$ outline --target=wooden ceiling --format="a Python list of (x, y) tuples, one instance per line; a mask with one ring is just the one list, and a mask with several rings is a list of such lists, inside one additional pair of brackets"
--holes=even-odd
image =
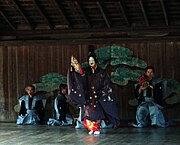
[(110, 39), (115, 38), (123, 39), (138, 38), (172, 38), (172, 39), (180, 37), (180, 0), (100, 0), (80, 0), (10, 0), (0, 0), (0, 41), (15, 40), (48, 40), (81, 39), (91, 39), (106, 38)]

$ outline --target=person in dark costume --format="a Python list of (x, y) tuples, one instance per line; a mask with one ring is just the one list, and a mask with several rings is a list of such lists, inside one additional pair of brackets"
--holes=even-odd
[(162, 127), (166, 127), (167, 125), (167, 123), (165, 121), (164, 114), (163, 116), (162, 109), (163, 107), (161, 106), (163, 97), (163, 89), (165, 89), (165, 87), (162, 81), (154, 78), (154, 74), (155, 70), (153, 66), (147, 66), (145, 70), (145, 74), (141, 75), (139, 79), (139, 83), (136, 88), (136, 97), (138, 101), (139, 106), (138, 106), (136, 114), (136, 124), (133, 124), (134, 127), (144, 127), (149, 125)]
[[(68, 103), (66, 95), (67, 95), (67, 85), (65, 84), (60, 84), (59, 89), (60, 89), (60, 93), (57, 96), (55, 100), (55, 103), (54, 104), (56, 117), (61, 123), (62, 124), (72, 124), (72, 119), (70, 119), (70, 115), (68, 118), (67, 115), (70, 114), (69, 109), (69, 103)], [(71, 120), (70, 122), (66, 120)]]
[(26, 87), (25, 90), (27, 94), (24, 95), (19, 99), (20, 109), (19, 115), (17, 120), (16, 124), (20, 125), (27, 124), (43, 124), (44, 122), (44, 111), (46, 100), (41, 96), (37, 94), (35, 94), (35, 87), (32, 85), (30, 85)]
[(70, 114), (69, 107), (69, 103), (67, 99), (67, 85), (65, 84), (60, 84), (59, 87), (59, 91), (61, 92), (59, 92), (54, 100), (54, 118), (49, 118), (49, 121), (47, 123), (48, 125), (55, 126), (64, 125), (64, 126), (68, 125), (72, 125), (73, 120)]
[(64, 121), (62, 122), (67, 123), (66, 116), (67, 113), (68, 115), (69, 111), (69, 105), (68, 105), (66, 96), (67, 92), (67, 85), (65, 84), (60, 84), (59, 88), (60, 90), (60, 95), (59, 93), (57, 101), (60, 101), (56, 103), (58, 103), (57, 106), (59, 110), (60, 111), (58, 111), (60, 115), (59, 118), (60, 122)]
[(83, 109), (83, 114), (82, 116), (84, 120), (84, 126), (89, 130), (89, 134), (99, 135), (100, 133), (100, 128), (101, 120), (107, 118), (115, 127), (119, 126), (120, 122), (117, 109), (116, 103), (116, 99), (112, 89), (110, 79), (108, 75), (105, 70), (101, 69), (98, 65), (98, 59), (94, 51), (94, 49), (91, 49), (87, 60), (89, 64), (89, 67), (84, 70), (81, 67), (76, 58), (72, 55), (71, 58), (71, 68), (68, 72), (68, 89), (69, 89), (68, 93), (71, 100), (76, 103), (80, 105)]

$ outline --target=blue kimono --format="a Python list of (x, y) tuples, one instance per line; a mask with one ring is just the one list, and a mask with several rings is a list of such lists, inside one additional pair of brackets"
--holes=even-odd
[(104, 70), (99, 67), (96, 68), (94, 74), (91, 69), (92, 68), (88, 67), (83, 75), (79, 74), (74, 71), (68, 71), (68, 87), (69, 91), (68, 91), (70, 99), (74, 102), (78, 104), (82, 107), (83, 107), (83, 113), (82, 117), (91, 121), (95, 121), (99, 120), (108, 119), (114, 126), (118, 126), (120, 123), (116, 103), (116, 99), (114, 94), (113, 93), (110, 80), (107, 74)]
[(42, 124), (43, 122), (44, 114), (44, 110), (46, 102), (46, 98), (45, 100), (42, 96), (36, 95), (35, 95), (31, 98), (27, 95), (22, 96), (19, 100), (20, 108), (20, 110), (19, 114), (16, 124), (20, 125), (33, 124), (31, 125), (38, 124)]
[(153, 88), (149, 87), (148, 87), (143, 91), (139, 94), (138, 91), (141, 85), (139, 84), (137, 85), (136, 90), (136, 96), (139, 103), (136, 114), (136, 123), (138, 123), (133, 125), (136, 127), (144, 127), (149, 125), (162, 127), (166, 127), (167, 125), (165, 121), (165, 119), (163, 115), (162, 110), (163, 107), (161, 106), (163, 97), (163, 89), (165, 89), (163, 85), (164, 85), (162, 81), (155, 81), (151, 80), (150, 83), (152, 86), (153, 84)]

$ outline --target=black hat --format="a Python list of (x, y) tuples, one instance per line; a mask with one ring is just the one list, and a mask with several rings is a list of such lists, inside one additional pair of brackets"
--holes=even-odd
[(93, 57), (96, 63), (98, 63), (98, 58), (95, 52), (94, 51), (94, 46), (93, 45), (89, 45), (88, 49), (89, 48), (88, 60), (87, 60), (89, 63), (89, 58), (92, 57)]

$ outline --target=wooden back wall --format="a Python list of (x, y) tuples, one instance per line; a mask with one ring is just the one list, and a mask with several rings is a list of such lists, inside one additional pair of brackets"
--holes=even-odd
[[(4, 59), (0, 59), (3, 61), (0, 75), (0, 82), (2, 87), (0, 88), (1, 100), (2, 106), (0, 112), (6, 114), (3, 116), (1, 116), (0, 121), (15, 121), (17, 118), (17, 114), (14, 110), (14, 106), (18, 103), (18, 99), (24, 92), (24, 88), (26, 85), (38, 82), (40, 77), (48, 73), (53, 72), (62, 74), (66, 75), (69, 65), (69, 61), (71, 54), (75, 54), (81, 63), (86, 60), (88, 52), (88, 44), (63, 44), (56, 42), (57, 43), (39, 42), (35, 42), (29, 43), (24, 42), (6, 43), (1, 43), (0, 48), (0, 56)], [(112, 44), (110, 45), (115, 45), (122, 46), (128, 48), (134, 52), (134, 56), (146, 61), (148, 65), (152, 65), (156, 67), (156, 76), (165, 78), (174, 79), (180, 82), (180, 42), (166, 41), (148, 41), (143, 42), (132, 42)], [(118, 104), (119, 112), (121, 120), (133, 120), (135, 117), (135, 109), (128, 105), (128, 100), (134, 97), (132, 84), (128, 84), (127, 86), (120, 86), (114, 85), (115, 91), (118, 98)], [(180, 105), (176, 105), (173, 107), (169, 107), (165, 108), (165, 113), (167, 118), (180, 118)], [(95, 45), (97, 49), (98, 48), (109, 45), (107, 44), (100, 44), (96, 43)]]

